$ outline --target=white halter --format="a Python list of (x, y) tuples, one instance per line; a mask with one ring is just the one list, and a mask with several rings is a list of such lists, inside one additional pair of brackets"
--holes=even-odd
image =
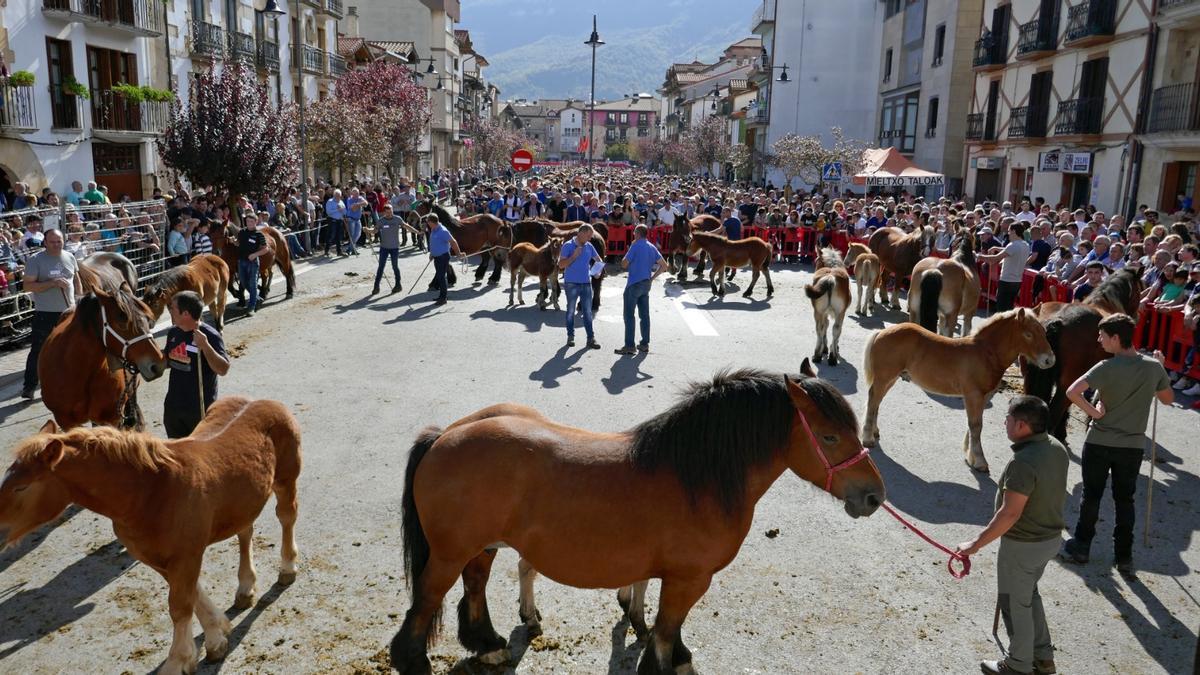
[(100, 303), (100, 311), (103, 327), (102, 339), (107, 335), (113, 336), (122, 346), (121, 358), (124, 363), (128, 363), (127, 356), (127, 352), (132, 345), (144, 340), (152, 340), (154, 336), (149, 332), (142, 333), (138, 336), (131, 339), (127, 339), (115, 331), (108, 322), (104, 305)]

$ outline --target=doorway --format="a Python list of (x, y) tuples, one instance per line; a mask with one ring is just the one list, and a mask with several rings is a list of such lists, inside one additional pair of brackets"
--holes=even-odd
[(978, 169), (976, 173), (975, 193), (974, 198), (976, 203), (981, 203), (985, 201), (993, 201), (1000, 192), (1001, 186), (1001, 173), (999, 169)]
[(1079, 208), (1086, 208), (1090, 199), (1091, 174), (1063, 174), (1062, 199), (1066, 206), (1072, 209)]

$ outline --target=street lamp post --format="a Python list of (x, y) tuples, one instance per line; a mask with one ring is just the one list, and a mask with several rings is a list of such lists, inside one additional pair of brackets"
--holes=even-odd
[(589, 107), (588, 166), (589, 177), (593, 174), (593, 157), (595, 92), (595, 79), (596, 51), (597, 47), (605, 44), (598, 34), (596, 15), (593, 15), (593, 29), (589, 38), (584, 44), (590, 46), (592, 51), (591, 66), (591, 91)]

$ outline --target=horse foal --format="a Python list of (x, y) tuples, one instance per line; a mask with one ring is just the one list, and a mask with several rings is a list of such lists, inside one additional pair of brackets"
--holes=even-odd
[(847, 255), (844, 262), (848, 266), (853, 266), (856, 283), (857, 300), (856, 305), (856, 314), (874, 314), (878, 306), (876, 300), (875, 289), (879, 282), (881, 271), (880, 259), (863, 244), (859, 243), (853, 243), (849, 245)]
[[(828, 354), (830, 365), (837, 365), (840, 356), (839, 343), (844, 318), (852, 299), (849, 286), (849, 275), (838, 252), (830, 247), (822, 251), (812, 282), (804, 289), (812, 304), (816, 323), (817, 345), (812, 359), (818, 363)], [(827, 335), (831, 318), (833, 322), (833, 338), (831, 347)]]
[[(515, 286), (517, 303), (523, 305), (523, 286), (527, 275), (536, 275), (539, 280), (539, 291), (536, 301), (539, 309), (544, 310), (550, 299), (554, 303), (555, 310), (559, 309), (560, 286), (558, 278), (557, 260), (562, 243), (558, 238), (551, 238), (540, 247), (524, 242), (514, 245), (508, 254), (508, 264), (510, 275), (509, 305), (513, 305), (513, 291)], [(552, 283), (553, 295), (551, 299), (549, 287)]]

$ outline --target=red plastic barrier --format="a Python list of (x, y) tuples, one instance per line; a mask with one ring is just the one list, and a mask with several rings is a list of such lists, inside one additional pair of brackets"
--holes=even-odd
[[(1164, 365), (1169, 371), (1184, 371), (1187, 355), (1194, 343), (1194, 331), (1184, 325), (1184, 313), (1179, 310), (1167, 312), (1149, 308), (1142, 311), (1134, 335), (1134, 345), (1140, 349), (1161, 351), (1164, 355)], [(1200, 357), (1196, 357), (1186, 375), (1194, 379), (1200, 379)]]
[(831, 245), (840, 252), (843, 256), (847, 254), (849, 243), (849, 237), (848, 233), (842, 230), (834, 230), (831, 235)]
[(1039, 275), (1035, 270), (1025, 269), (1023, 275), (1021, 286), (1016, 303), (1017, 306), (1030, 308), (1037, 304), (1037, 300), (1033, 294), (1034, 284)]
[(977, 262), (977, 272), (981, 285), (981, 291), (979, 304), (979, 308), (987, 310), (991, 304), (995, 302), (998, 288), (1000, 268), (1000, 264), (991, 264), (983, 262)]
[(818, 234), (814, 227), (799, 227), (801, 240), (800, 251), (800, 257), (815, 260), (817, 254), (818, 244)]
[(623, 257), (628, 248), (632, 234), (632, 228), (625, 225), (610, 225), (608, 228), (608, 238), (606, 242), (607, 255)]
[(671, 233), (673, 228), (669, 226), (657, 226), (650, 229), (648, 236), (648, 240), (655, 245), (663, 256), (669, 255), (669, 249)]

